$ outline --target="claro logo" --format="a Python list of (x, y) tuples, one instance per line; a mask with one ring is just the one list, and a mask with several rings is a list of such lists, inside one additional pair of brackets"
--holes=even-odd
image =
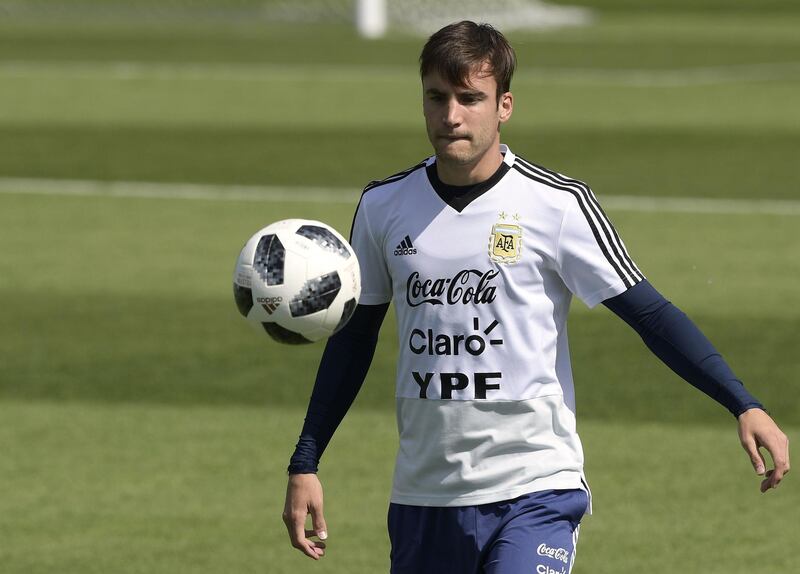
[(466, 269), (458, 272), (451, 278), (421, 279), (418, 271), (413, 272), (408, 276), (406, 297), (409, 307), (415, 307), (425, 304), (437, 305), (476, 304), (491, 304), (496, 298), (496, 287), (491, 284), (499, 272), (495, 270), (480, 271), (475, 269)]

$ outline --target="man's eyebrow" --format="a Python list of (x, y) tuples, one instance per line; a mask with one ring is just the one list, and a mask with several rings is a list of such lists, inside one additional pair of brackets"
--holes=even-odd
[(488, 94), (480, 90), (466, 90), (459, 93), (458, 96), (465, 96), (474, 98), (478, 99), (482, 99), (488, 97)]
[[(475, 90), (467, 89), (467, 90), (455, 92), (457, 97), (463, 97), (465, 96), (473, 98), (480, 99), (488, 97), (486, 93), (480, 90)], [(426, 94), (435, 95), (444, 95), (448, 93), (432, 86), (425, 91)]]

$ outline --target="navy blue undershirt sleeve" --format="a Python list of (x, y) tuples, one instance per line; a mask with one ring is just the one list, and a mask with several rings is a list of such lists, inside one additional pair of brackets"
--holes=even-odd
[(332, 436), (352, 404), (362, 385), (370, 366), (377, 344), (379, 331), (389, 305), (358, 305), (352, 317), (342, 329), (328, 340), (321, 359), (302, 431), (288, 468), (289, 474), (316, 473), (319, 461)]
[(637, 331), (651, 351), (679, 376), (724, 406), (736, 417), (750, 408), (765, 408), (746, 389), (711, 343), (692, 321), (680, 310), (662, 296), (648, 281), (644, 280), (621, 294), (602, 303)]

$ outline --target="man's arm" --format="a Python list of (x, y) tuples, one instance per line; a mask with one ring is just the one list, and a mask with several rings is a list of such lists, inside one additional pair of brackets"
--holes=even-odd
[[(318, 559), (324, 554), (325, 543), (309, 539), (315, 535), (321, 540), (327, 539), (327, 529), (323, 514), (322, 487), (316, 475), (319, 461), (332, 436), (352, 404), (362, 385), (372, 360), (377, 343), (379, 330), (389, 305), (358, 305), (351, 319), (342, 329), (328, 340), (320, 363), (301, 435), (288, 468), (289, 475), (283, 519), (293, 546), (311, 558)], [(310, 514), (312, 518), (312, 530), (305, 529), (306, 516)]]
[[(746, 389), (711, 343), (687, 316), (663, 297), (648, 281), (644, 280), (617, 296), (604, 301), (605, 305), (637, 331), (651, 351), (676, 373), (694, 386), (725, 406), (738, 420), (738, 427), (741, 444), (748, 454), (758, 475), (766, 475), (760, 486), (762, 493), (777, 486), (790, 468), (789, 460), (788, 439), (766, 412), (763, 407)], [(774, 468), (767, 471), (764, 459), (759, 450), (760, 446), (766, 448), (773, 460)]]

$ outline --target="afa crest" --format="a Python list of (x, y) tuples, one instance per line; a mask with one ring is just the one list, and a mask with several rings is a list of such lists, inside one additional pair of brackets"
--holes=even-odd
[(522, 240), (522, 227), (516, 224), (504, 223), (498, 223), (493, 226), (489, 239), (489, 256), (491, 260), (499, 263), (512, 264), (519, 261), (521, 256)]

